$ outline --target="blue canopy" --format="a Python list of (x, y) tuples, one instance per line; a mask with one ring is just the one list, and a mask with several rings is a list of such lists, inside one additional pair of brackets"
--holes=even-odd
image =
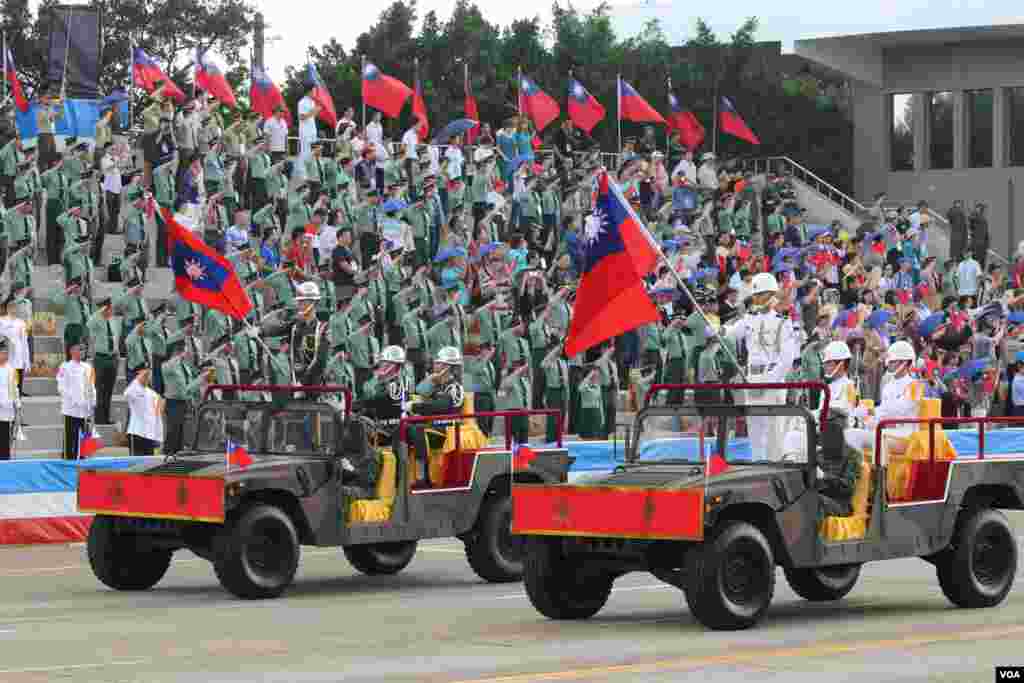
[(433, 139), (433, 143), (444, 143), (456, 136), (461, 135), (477, 126), (478, 122), (471, 119), (464, 118), (455, 120), (446, 125)]

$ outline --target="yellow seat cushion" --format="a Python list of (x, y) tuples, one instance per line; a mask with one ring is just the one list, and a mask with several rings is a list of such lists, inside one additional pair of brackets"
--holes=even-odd
[(380, 467), (376, 487), (376, 499), (368, 500), (354, 500), (350, 502), (349, 509), (348, 524), (363, 523), (384, 522), (390, 519), (397, 488), (397, 458), (391, 448), (379, 449), (380, 461)]
[[(929, 430), (927, 424), (921, 424), (914, 433), (905, 438), (892, 437), (887, 439), (887, 479), (886, 483), (887, 497), (890, 502), (907, 501), (910, 496), (910, 481), (913, 462), (930, 459), (930, 447)], [(936, 460), (950, 460), (956, 458), (956, 452), (940, 424), (934, 427), (935, 437)], [(941, 418), (941, 400), (932, 398), (919, 399), (919, 417), (923, 419)], [(892, 442), (900, 441), (899, 448), (892, 448)]]
[[(448, 425), (443, 432), (435, 432), (444, 437), (445, 441), (441, 447), (430, 449), (429, 460), (431, 482), (441, 482), (444, 477), (444, 470), (445, 460), (449, 454), (459, 451), (468, 451), (486, 448), (489, 444), (489, 439), (481, 430), (475, 418), (466, 418), (459, 426), (458, 442), (456, 435), (456, 425)], [(471, 415), (475, 412), (474, 403), (474, 393), (466, 392), (462, 408), (462, 415)]]
[(861, 467), (861, 473), (851, 500), (852, 512), (851, 516), (828, 516), (822, 520), (819, 530), (821, 536), (825, 541), (834, 542), (863, 539), (866, 534), (871, 493), (871, 480), (874, 469), (871, 464), (869, 454), (865, 454)]

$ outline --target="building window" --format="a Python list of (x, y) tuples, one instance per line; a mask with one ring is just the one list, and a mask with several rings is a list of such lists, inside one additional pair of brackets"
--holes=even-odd
[(890, 149), (891, 171), (901, 171), (914, 170), (913, 98), (911, 94), (892, 94), (891, 98), (892, 112)]
[(929, 107), (930, 145), (930, 169), (953, 169), (954, 161), (953, 92), (938, 92), (932, 94)]
[(1024, 166), (1024, 88), (1017, 87), (1008, 89), (1008, 97), (1009, 103), (1008, 110), (1008, 128), (1010, 145), (1009, 154), (1009, 166)]
[(968, 115), (968, 161), (971, 168), (993, 167), (993, 156), (994, 94), (992, 90), (977, 90), (966, 92), (966, 107)]

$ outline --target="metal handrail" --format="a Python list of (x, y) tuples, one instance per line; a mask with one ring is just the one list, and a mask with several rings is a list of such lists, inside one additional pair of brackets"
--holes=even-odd
[(715, 383), (693, 384), (654, 384), (649, 388), (644, 400), (644, 406), (648, 405), (652, 396), (661, 391), (685, 390), (702, 391), (738, 390), (765, 390), (769, 389), (780, 390), (787, 389), (800, 390), (819, 390), (823, 392), (822, 410), (820, 418), (823, 422), (828, 419), (828, 413), (831, 395), (829, 386), (823, 382), (778, 382), (774, 383)]
[(775, 164), (786, 163), (802, 181), (810, 185), (818, 192), (844, 209), (853, 213), (866, 210), (866, 207), (856, 200), (821, 178), (816, 174), (789, 156), (778, 156), (744, 160), (741, 162), (744, 166), (753, 165), (753, 169), (756, 173), (763, 163), (766, 171)]
[(345, 416), (347, 420), (350, 415), (350, 407), (352, 402), (351, 391), (344, 386), (338, 385), (305, 386), (301, 385), (271, 385), (249, 384), (212, 384), (207, 386), (202, 398), (207, 401), (212, 391), (225, 391), (271, 393), (296, 393), (319, 394), (343, 394), (345, 398)]
[[(560, 409), (508, 409), (510, 410), (486, 411), (476, 412), (465, 414), (448, 414), (408, 416), (401, 418), (399, 425), (399, 441), (406, 442), (408, 425), (418, 423), (455, 422), (482, 417), (505, 417), (505, 433), (506, 449), (511, 449), (512, 444), (510, 426), (510, 421), (512, 417), (551, 416), (556, 417), (556, 447), (561, 448), (563, 444), (563, 428), (564, 418)], [(460, 449), (460, 432), (456, 428), (456, 449)]]

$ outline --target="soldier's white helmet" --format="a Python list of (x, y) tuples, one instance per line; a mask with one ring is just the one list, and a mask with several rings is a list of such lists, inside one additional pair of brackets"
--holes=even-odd
[(886, 363), (901, 362), (907, 362), (914, 363), (916, 360), (916, 353), (913, 347), (909, 342), (901, 340), (894, 343), (889, 347), (886, 356)]
[(852, 359), (852, 354), (847, 344), (841, 341), (833, 341), (826, 346), (822, 358), (823, 362), (836, 362)]
[(462, 366), (462, 353), (455, 347), (448, 346), (440, 349), (437, 355), (436, 362), (448, 365), (457, 366)]
[(404, 350), (402, 347), (395, 345), (390, 345), (381, 350), (379, 358), (379, 362), (385, 362), (399, 364), (404, 364), (406, 361), (406, 355)]
[(321, 298), (320, 290), (317, 284), (313, 282), (306, 282), (299, 284), (296, 288), (295, 301), (315, 301)]
[(752, 295), (756, 295), (766, 293), (777, 293), (779, 290), (779, 285), (775, 277), (770, 273), (759, 273), (752, 279)]

